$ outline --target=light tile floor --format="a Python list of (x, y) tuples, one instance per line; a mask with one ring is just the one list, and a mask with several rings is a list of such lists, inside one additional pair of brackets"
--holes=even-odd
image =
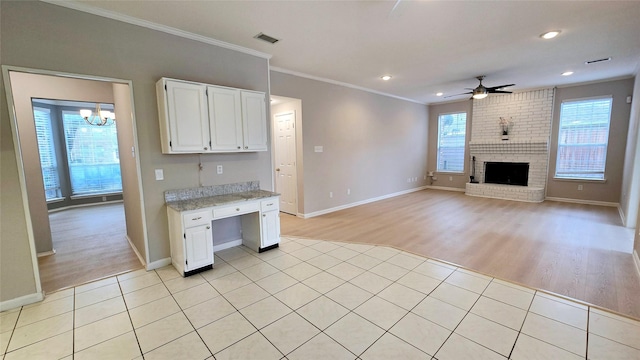
[(43, 302), (0, 313), (0, 346), (3, 359), (293, 359), (599, 359), (640, 359), (640, 322), (548, 294), (387, 247), (289, 238), (283, 238), (280, 248), (258, 254), (243, 247), (232, 248), (216, 253), (214, 269), (183, 279), (171, 266), (148, 272), (141, 270), (49, 294)]

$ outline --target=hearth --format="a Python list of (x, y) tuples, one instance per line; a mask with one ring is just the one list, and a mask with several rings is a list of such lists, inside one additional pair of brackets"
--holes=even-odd
[(528, 185), (529, 163), (501, 162), (485, 162), (485, 170), (484, 172), (485, 176), (484, 183), (502, 184), (511, 185), (526, 186)]

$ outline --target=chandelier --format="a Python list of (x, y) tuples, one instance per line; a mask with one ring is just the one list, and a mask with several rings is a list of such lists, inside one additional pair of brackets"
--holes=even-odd
[(93, 110), (85, 109), (80, 110), (81, 117), (85, 120), (87, 124), (96, 126), (115, 125), (115, 113), (107, 110), (102, 110), (99, 103), (96, 105), (95, 112), (91, 112)]

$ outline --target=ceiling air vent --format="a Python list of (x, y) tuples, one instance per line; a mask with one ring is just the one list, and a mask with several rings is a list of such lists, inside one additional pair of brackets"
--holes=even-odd
[(605, 58), (594, 60), (587, 61), (584, 63), (588, 65), (602, 62), (610, 61), (613, 58), (609, 57), (606, 57), (608, 58)]
[(260, 33), (253, 37), (270, 43), (273, 44), (279, 41), (280, 40), (263, 33)]

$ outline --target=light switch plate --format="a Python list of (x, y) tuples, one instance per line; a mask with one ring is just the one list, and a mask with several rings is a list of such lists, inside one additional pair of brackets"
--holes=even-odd
[(217, 174), (223, 174), (223, 166), (221, 165), (217, 165)]
[(323, 146), (316, 146), (315, 145), (314, 150), (316, 153), (320, 153), (323, 152)]
[(155, 169), (155, 178), (157, 181), (164, 180), (163, 169)]

